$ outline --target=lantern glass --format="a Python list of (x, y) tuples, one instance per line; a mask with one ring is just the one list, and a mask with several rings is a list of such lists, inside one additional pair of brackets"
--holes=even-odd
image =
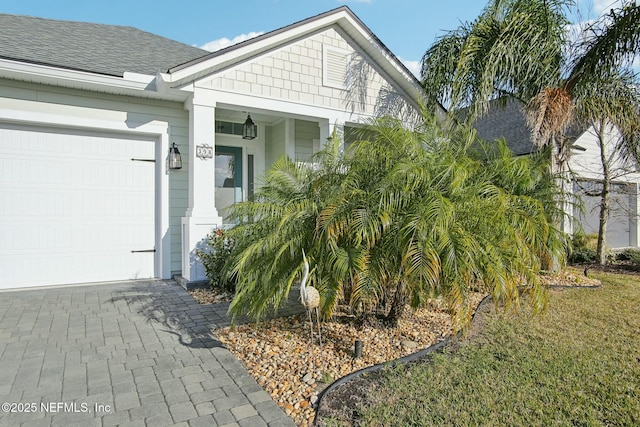
[(182, 168), (182, 164), (181, 155), (176, 144), (177, 143), (173, 143), (171, 148), (170, 146), (169, 157), (169, 168), (172, 169), (180, 169)]
[(251, 140), (256, 138), (257, 136), (257, 126), (252, 120), (249, 114), (248, 115), (246, 121), (244, 122), (243, 129), (243, 139), (247, 139)]

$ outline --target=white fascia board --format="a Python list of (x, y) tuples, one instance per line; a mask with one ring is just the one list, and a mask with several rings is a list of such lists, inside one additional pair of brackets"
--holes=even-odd
[(30, 82), (99, 92), (175, 101), (182, 101), (186, 97), (179, 92), (164, 90), (159, 92), (156, 87), (156, 76), (125, 72), (123, 77), (104, 75), (81, 71), (64, 69), (50, 66), (0, 59), (0, 78)]
[(327, 119), (331, 122), (339, 122), (368, 123), (373, 117), (369, 115), (355, 113), (336, 108), (332, 108), (324, 106), (316, 106), (308, 104), (286, 100), (276, 100), (272, 98), (265, 97), (248, 94), (242, 94), (220, 90), (207, 90), (208, 94), (203, 94), (200, 96), (216, 100), (216, 107), (223, 108), (249, 110), (259, 112), (266, 114), (272, 114), (276, 113), (283, 117), (296, 118), (300, 119), (305, 117), (310, 120)]
[(131, 72), (124, 72), (123, 80), (133, 83), (142, 83), (147, 86), (154, 83), (155, 77), (150, 75), (142, 74)]

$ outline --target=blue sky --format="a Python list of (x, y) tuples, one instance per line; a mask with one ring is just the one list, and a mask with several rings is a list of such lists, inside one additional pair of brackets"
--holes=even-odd
[[(210, 50), (223, 47), (234, 41), (241, 41), (249, 36), (277, 29), (295, 22), (346, 4), (378, 37), (382, 42), (412, 70), (417, 70), (418, 63), (426, 49), (446, 30), (455, 29), (461, 22), (473, 20), (486, 4), (485, 0), (288, 0), (185, 0), (181, 2), (173, 0), (1, 0), (0, 13), (20, 14), (48, 18), (133, 26), (159, 35)], [(598, 14), (616, 4), (620, 0), (580, 0), (585, 19)]]

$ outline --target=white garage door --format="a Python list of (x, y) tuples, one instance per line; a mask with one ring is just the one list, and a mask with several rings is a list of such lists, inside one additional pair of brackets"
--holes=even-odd
[(154, 159), (154, 142), (127, 137), (62, 130), (27, 127), (0, 124), (0, 288), (5, 288), (145, 278), (154, 277), (154, 211), (154, 175), (155, 163), (131, 159)]

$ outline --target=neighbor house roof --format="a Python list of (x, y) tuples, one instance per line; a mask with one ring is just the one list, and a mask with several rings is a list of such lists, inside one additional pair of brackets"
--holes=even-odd
[[(520, 101), (511, 98), (502, 106), (502, 100), (495, 100), (491, 102), (488, 112), (480, 118), (476, 119), (473, 125), (482, 139), (490, 141), (503, 138), (506, 140), (507, 145), (515, 155), (524, 155), (533, 153), (539, 150), (531, 139), (531, 131), (526, 122), (523, 109), (525, 105)], [(575, 141), (584, 131), (575, 126), (565, 132), (569, 140)]]
[(524, 105), (519, 101), (510, 99), (504, 107), (500, 106), (497, 101), (492, 102), (489, 111), (484, 115), (476, 120), (473, 125), (482, 139), (490, 141), (504, 138), (509, 148), (517, 155), (523, 155), (532, 153), (537, 150), (531, 139), (531, 134), (526, 122), (522, 109)]
[(20, 15), (0, 14), (0, 58), (36, 64), (121, 77), (127, 72), (154, 75), (158, 72), (167, 72), (170, 68), (206, 55), (207, 51), (143, 31), (132, 27), (46, 19)]

